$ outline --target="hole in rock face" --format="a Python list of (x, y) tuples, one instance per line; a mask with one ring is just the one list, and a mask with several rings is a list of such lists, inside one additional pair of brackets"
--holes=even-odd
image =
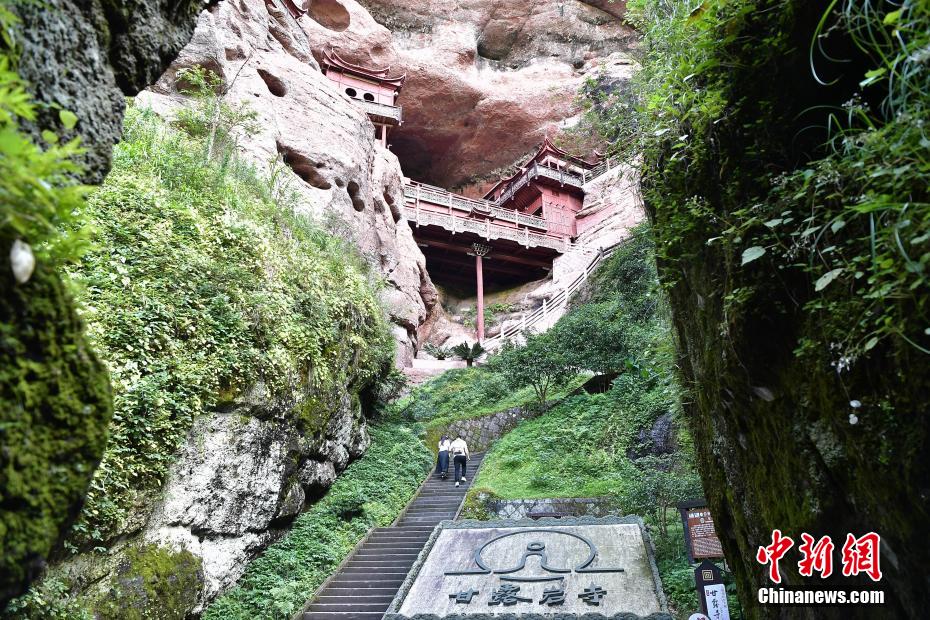
[(225, 48), (225, 56), (228, 61), (239, 60), (244, 59), (245, 55), (244, 50), (238, 46), (234, 48)]
[(349, 26), (351, 21), (349, 13), (345, 7), (337, 0), (313, 0), (310, 6), (307, 14), (314, 20), (326, 28), (335, 31), (345, 31)]
[(288, 92), (284, 82), (264, 69), (259, 68), (257, 71), (262, 80), (264, 81), (270, 93), (278, 97), (282, 97)]
[(360, 186), (354, 180), (348, 183), (347, 188), (346, 188), (352, 202), (353, 207), (355, 210), (360, 212), (364, 210), (365, 206), (365, 202), (360, 195)]
[(279, 142), (278, 141), (277, 146), (278, 153), (282, 156), (284, 163), (290, 167), (301, 179), (313, 187), (324, 190), (331, 189), (332, 184), (325, 179), (317, 170), (317, 165), (306, 157)]

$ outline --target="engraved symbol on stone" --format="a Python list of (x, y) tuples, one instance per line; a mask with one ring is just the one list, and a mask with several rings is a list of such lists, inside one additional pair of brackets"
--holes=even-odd
[(449, 594), (449, 598), (454, 599), (456, 604), (470, 604), (473, 597), (479, 593), (479, 591), (471, 589), (466, 591), (461, 591), (457, 593)]
[(607, 592), (606, 590), (592, 583), (589, 587), (585, 588), (578, 596), (580, 598), (588, 605), (599, 606), (602, 599), (606, 596)]
[[(478, 569), (446, 571), (445, 576), (502, 574), (501, 580), (513, 582), (529, 582), (562, 581), (568, 573), (616, 573), (625, 572), (621, 567), (592, 567), (598, 557), (598, 552), (592, 541), (582, 535), (562, 530), (529, 529), (500, 535), (486, 542), (475, 551), (473, 560)], [(544, 535), (551, 540), (573, 540), (577, 550), (581, 552), (581, 557), (575, 562), (566, 566), (551, 566), (544, 543), (537, 540), (528, 543), (518, 562), (514, 566), (501, 565), (501, 559), (496, 560), (497, 566), (492, 566), (493, 562), (483, 555), (486, 550), (499, 548), (498, 543), (511, 537), (528, 534)], [(547, 575), (517, 575), (527, 568), (527, 559), (534, 556), (539, 558), (539, 566)]]
[(565, 601), (566, 596), (563, 588), (551, 587), (544, 590), (542, 599), (538, 602), (541, 604), (545, 604), (551, 606), (562, 605)]
[(491, 598), (488, 605), (499, 605), (510, 606), (514, 605), (518, 602), (531, 602), (531, 599), (517, 596), (520, 590), (520, 586), (505, 584), (492, 592)]

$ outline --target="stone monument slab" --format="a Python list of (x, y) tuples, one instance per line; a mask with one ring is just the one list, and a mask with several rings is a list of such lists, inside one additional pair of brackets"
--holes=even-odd
[(434, 531), (385, 616), (385, 620), (486, 616), (520, 616), (555, 615), (566, 618), (595, 614), (611, 618), (667, 618), (665, 599), (653, 556), (652, 545), (640, 519), (633, 517), (583, 518), (574, 518), (510, 521), (443, 521)]

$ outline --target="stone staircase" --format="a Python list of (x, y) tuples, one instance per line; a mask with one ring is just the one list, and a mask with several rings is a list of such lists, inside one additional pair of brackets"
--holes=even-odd
[(473, 454), (468, 464), (468, 481), (455, 488), (452, 478), (452, 463), (447, 480), (440, 480), (432, 472), (396, 523), (389, 527), (376, 528), (357, 546), (348, 560), (319, 592), (303, 613), (302, 620), (380, 620), (391, 602), (434, 528), (440, 521), (454, 519), (483, 459), (484, 454)]

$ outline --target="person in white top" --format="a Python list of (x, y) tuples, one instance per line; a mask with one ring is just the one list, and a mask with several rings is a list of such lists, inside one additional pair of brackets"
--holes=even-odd
[(460, 482), (466, 482), (466, 465), (470, 455), (469, 454), (467, 443), (458, 434), (456, 438), (451, 444), (450, 447), (453, 457), (455, 486), (458, 487)]
[(440, 440), (438, 446), (437, 463), (436, 472), (441, 478), (445, 479), (448, 473), (449, 463), (449, 451), (452, 443), (447, 436), (443, 435)]

